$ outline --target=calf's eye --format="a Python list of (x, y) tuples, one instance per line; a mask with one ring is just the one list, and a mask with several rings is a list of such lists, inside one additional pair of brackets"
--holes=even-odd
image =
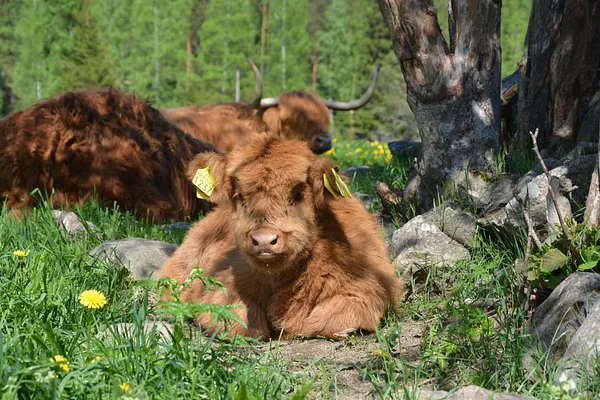
[(301, 201), (302, 199), (302, 192), (300, 191), (296, 193), (295, 193), (293, 197), (293, 203), (297, 203)]
[(299, 184), (292, 190), (290, 203), (292, 204), (296, 204), (302, 201), (303, 197), (303, 192), (304, 186), (303, 184)]

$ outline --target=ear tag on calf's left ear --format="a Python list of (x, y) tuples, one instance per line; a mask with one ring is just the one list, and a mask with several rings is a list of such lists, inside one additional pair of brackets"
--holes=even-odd
[(345, 183), (337, 173), (336, 168), (332, 168), (333, 176), (334, 174), (335, 181), (340, 193), (343, 197), (350, 198), (352, 198), (352, 194), (349, 189)]
[(338, 193), (347, 198), (352, 198), (352, 194), (347, 186), (343, 181), (334, 168), (332, 168), (332, 172), (334, 176), (337, 190), (336, 192), (331, 184), (326, 174), (323, 174), (324, 184), (328, 191), (337, 199), (338, 197)]
[(201, 169), (198, 169), (193, 179), (192, 178), (192, 182), (197, 188), (196, 193), (197, 197), (206, 200), (208, 200), (214, 189), (215, 185), (214, 179), (210, 172), (209, 167)]
[(323, 174), (324, 184), (328, 191), (333, 195), (336, 200), (338, 197), (335, 191), (332, 187), (330, 183), (326, 174)]

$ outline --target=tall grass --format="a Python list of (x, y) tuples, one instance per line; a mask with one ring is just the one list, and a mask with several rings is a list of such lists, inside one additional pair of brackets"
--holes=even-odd
[[(132, 218), (130, 214), (91, 203), (76, 212), (85, 220), (93, 222), (101, 236), (87, 235), (74, 239), (65, 238), (54, 222), (51, 208), (47, 205), (34, 210), (32, 215), (21, 220), (10, 219), (4, 209), (0, 215), (0, 390), (2, 399), (75, 398), (230, 399), (333, 398), (345, 392), (336, 379), (337, 370), (324, 363), (307, 365), (304, 370), (291, 372), (283, 359), (255, 344), (254, 340), (240, 338), (230, 341), (204, 336), (190, 327), (185, 318), (175, 318), (173, 331), (165, 335), (144, 323), (157, 316), (155, 286), (147, 282), (133, 282), (125, 268), (108, 265), (89, 256), (89, 251), (103, 240), (135, 236), (181, 244), (184, 233)], [(426, 279), (416, 286), (422, 288), (405, 303), (399, 316), (389, 314), (375, 336), (380, 348), (369, 362), (351, 366), (372, 386), (374, 398), (416, 398), (418, 388), (449, 390), (461, 385), (476, 384), (497, 392), (516, 392), (535, 395), (539, 398), (577, 398), (577, 391), (570, 391), (553, 382), (555, 369), (542, 354), (535, 358), (538, 367), (533, 373), (523, 367), (522, 359), (527, 350), (523, 299), (518, 288), (514, 260), (523, 256), (525, 237), (518, 236), (506, 244), (476, 232), (471, 258), (451, 268), (433, 265), (425, 266)], [(351, 190), (374, 195), (373, 185), (377, 179), (399, 189), (404, 185), (411, 161), (393, 159), (373, 163), (368, 172), (357, 173), (351, 180)], [(418, 322), (426, 327), (421, 339), (419, 359), (409, 361), (402, 356), (406, 327)], [(577, 390), (589, 399), (600, 394), (600, 361), (596, 360), (577, 383)], [(368, 144), (336, 142), (334, 158), (344, 167), (356, 165), (356, 148)], [(107, 304), (99, 309), (88, 309), (79, 302), (79, 295), (90, 288), (100, 291), (106, 296)], [(466, 298), (498, 300), (491, 309), (467, 304)], [(129, 329), (116, 330), (115, 326), (122, 323), (129, 324)], [(367, 145), (379, 151), (378, 145)]]

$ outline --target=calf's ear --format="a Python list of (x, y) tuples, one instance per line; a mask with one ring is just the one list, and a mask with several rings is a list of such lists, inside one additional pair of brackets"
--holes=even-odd
[(213, 152), (205, 152), (197, 155), (189, 164), (187, 173), (188, 177), (196, 187), (198, 197), (209, 201), (216, 204), (226, 203), (230, 201), (232, 194), (232, 185), (230, 177), (226, 174), (226, 160), (224, 155)]
[(315, 205), (319, 207), (323, 206), (327, 200), (336, 199), (343, 197), (352, 197), (346, 185), (348, 180), (343, 174), (335, 162), (329, 158), (323, 157), (315, 156), (314, 161), (309, 170), (309, 180), (312, 186)]

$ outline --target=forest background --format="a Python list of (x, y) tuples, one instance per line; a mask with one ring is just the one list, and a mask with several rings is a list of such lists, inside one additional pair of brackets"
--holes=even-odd
[[(334, 136), (359, 137), (381, 141), (418, 138), (416, 123), (407, 103), (405, 84), (393, 50), (388, 30), (375, 0), (47, 0), (0, 0), (0, 117), (30, 106), (39, 100), (64, 91), (110, 85), (118, 89), (151, 100), (156, 107), (172, 107), (234, 101), (236, 97), (236, 74), (239, 74), (240, 101), (251, 101), (255, 80), (245, 58), (251, 58), (259, 67), (263, 76), (263, 96), (275, 96), (285, 91), (303, 89), (316, 93), (322, 97), (345, 101), (359, 97), (369, 84), (377, 63), (383, 64), (375, 98), (360, 111), (335, 113), (331, 131)], [(502, 77), (512, 73), (520, 60), (531, 8), (531, 0), (504, 0), (502, 10), (501, 42), (502, 50)], [(447, 1), (435, 0), (441, 27), (447, 33)]]

